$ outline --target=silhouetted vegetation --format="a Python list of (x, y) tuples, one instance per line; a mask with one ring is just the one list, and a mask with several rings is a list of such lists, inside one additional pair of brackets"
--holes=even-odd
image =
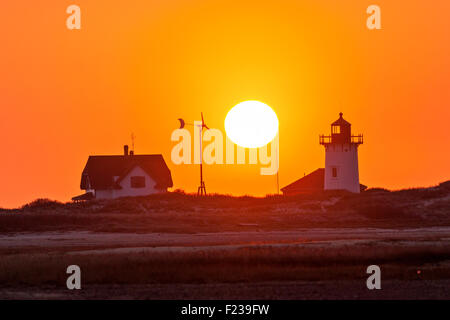
[[(135, 285), (168, 286), (161, 292), (157, 290), (153, 293), (152, 298), (179, 296), (179, 285), (207, 285), (212, 288), (226, 284), (240, 285), (263, 284), (267, 293), (266, 284), (271, 283), (276, 298), (279, 285), (299, 281), (302, 287), (313, 282), (358, 281), (358, 286), (364, 287), (367, 265), (376, 264), (383, 267), (383, 280), (404, 281), (418, 279), (437, 282), (443, 288), (450, 278), (450, 248), (447, 240), (436, 233), (421, 232), (421, 237), (397, 238), (393, 236), (402, 227), (450, 226), (450, 189), (448, 181), (436, 187), (395, 191), (374, 188), (360, 194), (337, 191), (324, 192), (312, 195), (281, 196), (275, 195), (259, 198), (249, 196), (237, 197), (215, 194), (199, 197), (181, 191), (136, 198), (70, 203), (62, 203), (45, 199), (39, 199), (15, 210), (0, 210), (0, 233), (12, 233), (32, 232), (39, 243), (29, 244), (18, 235), (6, 238), (16, 239), (21, 244), (14, 246), (5, 245), (0, 251), (0, 282), (7, 288), (27, 292), (47, 286), (52, 293), (57, 289), (67, 294), (65, 287), (67, 265), (78, 264), (83, 271), (83, 292), (95, 292), (100, 298), (111, 297), (110, 286), (132, 291)], [(306, 228), (336, 228), (346, 236), (337, 240), (303, 240), (301, 230)], [(363, 237), (366, 227), (391, 228), (390, 235), (375, 239)], [(139, 239), (155, 238), (130, 242), (110, 241), (120, 236), (116, 233), (145, 233)], [(281, 234), (293, 230), (294, 238), (273, 240), (268, 234)], [(207, 243), (199, 233), (207, 233), (215, 237)], [(102, 242), (95, 239), (102, 232), (109, 238)], [(224, 232), (240, 236), (225, 241)], [(62, 244), (51, 236), (64, 233)], [(163, 244), (156, 242), (163, 233), (168, 236)], [(263, 234), (263, 238), (254, 241), (253, 234)], [(71, 230), (76, 232), (78, 240), (71, 239)], [(178, 237), (186, 237), (182, 242), (172, 243)], [(251, 240), (242, 240), (247, 231)], [(426, 290), (428, 281), (419, 282)], [(448, 293), (444, 292), (437, 296), (448, 298)], [(356, 234), (352, 234), (352, 228), (358, 228)], [(322, 231), (327, 239), (328, 230)], [(224, 293), (215, 293), (219, 298)], [(402, 298), (407, 289), (400, 294)]]
[(54, 284), (64, 288), (67, 276), (65, 269), (76, 261), (83, 271), (83, 285), (112, 283), (118, 284), (157, 283), (207, 283), (273, 281), (289, 281), (298, 280), (321, 281), (335, 279), (365, 279), (367, 265), (374, 264), (383, 265), (383, 279), (395, 278), (410, 279), (418, 279), (416, 271), (419, 264), (425, 275), (421, 278), (450, 278), (449, 264), (429, 265), (450, 259), (450, 247), (434, 243), (408, 244), (399, 245), (390, 241), (375, 243), (371, 242), (333, 245), (325, 244), (321, 245), (315, 244), (299, 246), (269, 246), (255, 245), (229, 249), (212, 247), (200, 249), (152, 251), (94, 252), (74, 253), (67, 255), (62, 253), (9, 255), (5, 256), (0, 264), (0, 282), (4, 285), (12, 284), (33, 285)]
[(38, 210), (42, 209), (47, 210), (54, 210), (64, 208), (64, 204), (60, 202), (48, 199), (41, 198), (33, 201), (21, 207), (21, 209), (25, 211), (28, 210)]
[(450, 192), (449, 183), (445, 182), (436, 187), (393, 191), (381, 189), (370, 189), (360, 194), (354, 194), (342, 191), (330, 191), (309, 195), (298, 195), (292, 196), (272, 195), (260, 198), (248, 196), (236, 197), (228, 195), (211, 194), (205, 197), (200, 197), (180, 191), (143, 197), (102, 200), (64, 204), (46, 199), (38, 199), (18, 209), (0, 211), (0, 232), (79, 230), (114, 232), (166, 232), (185, 233), (254, 230), (286, 230), (304, 227), (339, 227), (372, 226), (394, 227), (416, 225), (450, 225)]

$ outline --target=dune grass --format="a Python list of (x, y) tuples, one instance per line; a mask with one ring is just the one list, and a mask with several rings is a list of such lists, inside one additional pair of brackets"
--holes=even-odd
[(99, 232), (162, 232), (185, 233), (254, 230), (287, 230), (305, 227), (355, 227), (359, 226), (388, 227), (450, 225), (450, 189), (446, 183), (434, 188), (402, 190), (394, 192), (378, 189), (369, 190), (361, 194), (353, 194), (341, 191), (325, 192), (312, 195), (282, 196), (275, 195), (259, 198), (247, 196), (241, 197), (214, 194), (203, 197), (176, 192), (133, 198), (75, 203), (62, 203), (45, 199), (39, 199), (18, 209), (8, 210), (0, 210), (0, 232), (78, 231), (83, 230)]
[[(366, 267), (371, 264), (383, 265), (383, 278), (408, 279), (450, 279), (450, 248), (448, 244), (424, 243), (412, 246), (384, 241), (384, 242), (334, 246), (317, 244), (302, 246), (253, 246), (229, 250), (212, 248), (199, 250), (173, 251), (149, 251), (122, 253), (99, 252), (93, 253), (86, 252), (78, 253), (74, 251), (69, 254), (60, 253), (16, 254), (3, 256), (0, 262), (0, 282), (3, 286), (38, 285), (64, 285), (67, 278), (66, 267), (72, 264), (80, 265), (84, 284), (186, 283), (221, 283), (305, 280), (312, 281), (340, 279), (366, 279)], [(422, 274), (416, 274), (419, 267)]]
[[(358, 242), (290, 243), (254, 243), (238, 247), (188, 247), (181, 249), (155, 250), (148, 248), (141, 251), (124, 248), (118, 252), (99, 247), (42, 248), (30, 250), (10, 248), (1, 251), (0, 268), (0, 284), (2, 288), (37, 287), (65, 288), (67, 266), (74, 264), (81, 266), (83, 286), (96, 285), (237, 283), (257, 283), (269, 281), (333, 281), (360, 279), (363, 286), (368, 264), (382, 265), (384, 279), (427, 279), (431, 280), (450, 279), (450, 246), (448, 240), (431, 238), (427, 240), (409, 241), (378, 240)], [(367, 227), (397, 228), (411, 226), (417, 227), (450, 225), (450, 189), (447, 184), (436, 188), (404, 190), (393, 192), (375, 189), (356, 195), (344, 192), (326, 192), (314, 195), (302, 195), (289, 197), (271, 196), (261, 198), (212, 195), (203, 198), (178, 192), (142, 197), (80, 203), (63, 203), (41, 199), (14, 210), (0, 210), (0, 233), (88, 231), (114, 233), (194, 233), (205, 232), (218, 233), (222, 232), (294, 230), (300, 228), (317, 227), (340, 228)]]

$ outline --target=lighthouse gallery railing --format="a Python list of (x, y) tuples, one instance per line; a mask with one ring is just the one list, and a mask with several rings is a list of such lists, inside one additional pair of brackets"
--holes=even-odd
[[(330, 135), (319, 135), (319, 142), (321, 145), (326, 144), (331, 144), (332, 142), (332, 136)], [(351, 135), (350, 138), (350, 143), (357, 144), (363, 144), (363, 135), (361, 134), (357, 135)]]

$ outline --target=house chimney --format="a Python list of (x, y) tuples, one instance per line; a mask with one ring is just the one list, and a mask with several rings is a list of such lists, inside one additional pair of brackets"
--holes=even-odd
[(127, 156), (128, 154), (128, 145), (124, 145), (123, 150), (124, 148), (124, 156)]
[(130, 156), (134, 155), (134, 151), (132, 150), (130, 150), (129, 154)]

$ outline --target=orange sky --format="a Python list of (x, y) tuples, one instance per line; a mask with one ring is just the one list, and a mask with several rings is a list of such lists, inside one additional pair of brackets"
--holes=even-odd
[[(178, 124), (176, 119), (199, 120), (199, 112), (203, 111), (210, 126), (223, 130), (225, 116), (231, 107), (244, 100), (260, 100), (270, 105), (278, 115), (280, 126), (280, 185), (285, 185), (324, 164), (324, 150), (318, 143), (318, 134), (329, 132), (329, 126), (341, 110), (355, 133), (364, 133), (366, 143), (359, 148), (361, 182), (371, 187), (397, 188), (432, 185), (450, 178), (450, 132), (447, 127), (450, 119), (450, 1), (424, 1), (300, 0), (230, 0), (86, 1), (32, 1), (14, 0), (0, 3), (0, 97), (1, 101), (0, 133), (2, 138), (0, 207), (14, 207), (41, 196), (66, 201), (80, 192), (79, 185), (81, 172), (89, 154), (120, 154), (124, 143), (130, 143), (130, 132), (136, 133), (136, 153), (162, 153), (172, 172), (175, 187), (194, 192), (198, 184), (198, 166), (176, 166), (170, 161), (171, 134)], [(275, 176), (259, 176), (259, 165), (214, 165), (205, 167), (206, 186), (209, 192), (262, 195), (276, 191)], [(67, 6), (74, 3), (82, 9), (82, 30), (69, 31), (65, 25)], [(366, 7), (375, 3), (381, 7), (383, 31), (366, 29)]]

